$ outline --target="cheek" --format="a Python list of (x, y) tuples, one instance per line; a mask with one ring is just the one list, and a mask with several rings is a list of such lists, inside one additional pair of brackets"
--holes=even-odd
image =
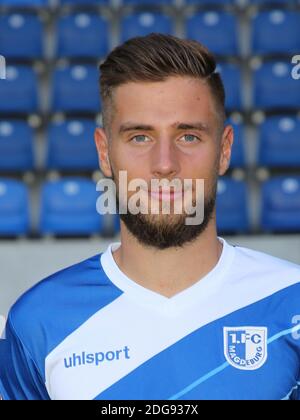
[(189, 156), (185, 156), (184, 160), (184, 164), (185, 172), (190, 173), (196, 178), (201, 178), (208, 179), (212, 178), (212, 176), (216, 171), (217, 164), (218, 158), (216, 150), (210, 147), (203, 147), (196, 150), (191, 154)]
[(121, 146), (115, 149), (112, 149), (112, 159), (114, 172), (126, 171), (127, 173), (128, 180), (135, 178), (143, 178), (144, 174), (148, 174), (149, 157), (145, 156), (137, 156), (135, 151), (126, 147)]

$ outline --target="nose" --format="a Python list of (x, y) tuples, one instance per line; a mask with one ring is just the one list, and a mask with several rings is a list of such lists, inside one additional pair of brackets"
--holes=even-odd
[(179, 173), (180, 169), (180, 165), (178, 153), (178, 150), (176, 150), (176, 145), (174, 145), (172, 140), (168, 138), (161, 138), (155, 145), (152, 150), (151, 163), (152, 174), (158, 179), (165, 178), (172, 179), (175, 175)]

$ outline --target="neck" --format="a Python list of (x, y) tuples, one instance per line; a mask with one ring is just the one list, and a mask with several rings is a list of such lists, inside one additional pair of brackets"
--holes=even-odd
[(172, 248), (164, 250), (160, 250), (150, 247), (146, 247), (137, 240), (127, 229), (122, 222), (121, 231), (121, 245), (113, 254), (115, 260), (120, 269), (130, 278), (137, 283), (144, 287), (169, 298), (173, 296), (196, 283), (213, 269), (217, 263), (222, 252), (222, 245), (217, 236), (214, 220), (211, 220), (204, 232), (193, 242), (186, 245), (180, 248)]

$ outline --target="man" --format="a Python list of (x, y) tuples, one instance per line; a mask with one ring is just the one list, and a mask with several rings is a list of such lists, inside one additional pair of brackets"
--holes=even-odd
[(5, 371), (5, 375), (8, 376), (8, 371), (9, 365), (11, 368), (12, 364), (10, 360), (9, 361), (10, 353), (7, 348), (8, 347), (8, 343), (4, 340), (0, 339), (0, 401), (7, 398), (6, 391), (2, 382), (1, 378), (3, 377)]
[(2, 398), (5, 398), (4, 393), (4, 389), (1, 379), (0, 380), (0, 401), (4, 399)]
[[(96, 130), (95, 136), (102, 173), (116, 182), (119, 209), (125, 200), (128, 211), (134, 192), (128, 189), (127, 201), (118, 189), (121, 171), (126, 171), (128, 183), (136, 178), (144, 181), (140, 201), (142, 210), (149, 210), (150, 205), (159, 205), (159, 212), (124, 212), (121, 216), (121, 243), (112, 243), (105, 252), (51, 276), (26, 293), (11, 309), (5, 334), (11, 349), (13, 372), (5, 377), (10, 399), (171, 399), (298, 399), (300, 352), (299, 328), (295, 316), (300, 313), (300, 270), (298, 266), (248, 249), (231, 246), (216, 234), (215, 202), (217, 179), (225, 173), (229, 165), (233, 138), (232, 126), (225, 126), (224, 89), (220, 76), (215, 72), (216, 64), (210, 53), (199, 43), (159, 34), (152, 35), (133, 39), (115, 49), (101, 66), (101, 88), (103, 107), (103, 127)], [(144, 189), (154, 180), (193, 180), (193, 187), (186, 191), (179, 182), (171, 189), (160, 188)], [(200, 202), (204, 206), (204, 217), (199, 224), (186, 223), (188, 215), (195, 215)], [(175, 213), (175, 203), (185, 195), (191, 200), (182, 212)], [(197, 195), (196, 180), (204, 180), (204, 198)], [(169, 214), (163, 214), (167, 201), (171, 203)]]

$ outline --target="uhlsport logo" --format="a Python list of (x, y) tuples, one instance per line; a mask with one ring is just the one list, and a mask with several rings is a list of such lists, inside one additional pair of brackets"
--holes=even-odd
[(261, 368), (267, 360), (267, 327), (224, 327), (224, 354), (229, 364), (235, 368), (242, 370), (255, 370)]

